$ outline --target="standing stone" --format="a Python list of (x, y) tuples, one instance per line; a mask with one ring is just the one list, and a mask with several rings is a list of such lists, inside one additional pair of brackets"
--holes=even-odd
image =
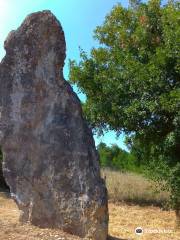
[(4, 160), (3, 167), (4, 176), (9, 186), (12, 195), (22, 213), (20, 218), (21, 222), (28, 222), (41, 227), (55, 227), (84, 238), (96, 240), (103, 240), (107, 239), (108, 218), (106, 186), (100, 176), (99, 161), (91, 131), (83, 118), (80, 101), (70, 86), (63, 78), (63, 70), (65, 55), (65, 42), (63, 30), (60, 24), (50, 11), (44, 11), (30, 14), (18, 29), (10, 33), (5, 42), (6, 55), (0, 65), (0, 105), (1, 111), (0, 134), (0, 143), (2, 147)]

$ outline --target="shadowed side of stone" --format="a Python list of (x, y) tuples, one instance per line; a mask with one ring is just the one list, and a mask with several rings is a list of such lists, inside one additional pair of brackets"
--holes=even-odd
[(107, 194), (104, 182), (100, 176), (99, 161), (91, 131), (83, 119), (81, 105), (79, 100), (69, 84), (63, 79), (63, 70), (65, 55), (65, 42), (63, 30), (60, 24), (50, 11), (44, 11), (30, 14), (18, 29), (10, 33), (5, 42), (6, 55), (0, 65), (0, 107), (1, 111), (0, 128), (0, 142), (4, 157), (3, 170), (6, 181), (10, 188), (11, 193), (19, 208), (22, 212), (20, 221), (28, 222), (41, 227), (56, 227), (73, 234), (95, 240), (105, 240), (107, 236), (108, 223)]

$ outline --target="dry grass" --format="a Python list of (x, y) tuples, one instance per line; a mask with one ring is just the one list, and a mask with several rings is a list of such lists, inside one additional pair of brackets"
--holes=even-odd
[(105, 169), (103, 170), (102, 171), (102, 176), (106, 179), (106, 183), (108, 191), (109, 200), (113, 201), (114, 202), (120, 202), (133, 203), (143, 205), (151, 205), (162, 206), (169, 198), (169, 194), (166, 192), (159, 191), (158, 193), (154, 183), (149, 181), (143, 177), (143, 176), (131, 173), (122, 173), (118, 171), (114, 171), (106, 169)]
[[(156, 207), (151, 207), (129, 206), (125, 204), (116, 205), (110, 202), (109, 207), (110, 218), (109, 227), (109, 233), (111, 236), (108, 240), (134, 240), (138, 239), (145, 240), (180, 240), (180, 232), (175, 231), (173, 227), (174, 227), (175, 215), (173, 211), (163, 211)], [(80, 238), (66, 234), (61, 231), (49, 229), (42, 229), (26, 224), (27, 225), (22, 225), (18, 222), (19, 212), (16, 205), (13, 200), (9, 198), (7, 194), (0, 193), (0, 240), (66, 240), (77, 240)], [(137, 226), (140, 226), (146, 230), (152, 230), (156, 229), (161, 230), (169, 230), (173, 232), (170, 234), (155, 234), (145, 233), (141, 236), (135, 235), (134, 230)]]
[[(110, 235), (114, 236), (116, 240), (152, 240), (180, 240), (180, 232), (174, 229), (175, 223), (175, 213), (172, 211), (163, 211), (158, 207), (147, 207), (137, 206), (133, 205), (131, 206), (124, 204), (120, 203), (122, 204), (116, 205), (110, 202), (109, 206), (110, 218), (109, 227), (109, 231)], [(143, 235), (139, 236), (135, 234), (135, 227), (141, 227), (145, 230)], [(157, 231), (161, 232), (165, 230), (166, 233), (147, 233), (152, 231)], [(168, 231), (171, 233), (166, 232)]]

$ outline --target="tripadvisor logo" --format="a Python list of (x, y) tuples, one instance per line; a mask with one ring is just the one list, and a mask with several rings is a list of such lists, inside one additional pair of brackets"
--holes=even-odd
[(135, 233), (138, 235), (142, 235), (143, 234), (143, 230), (142, 227), (138, 227), (135, 229)]

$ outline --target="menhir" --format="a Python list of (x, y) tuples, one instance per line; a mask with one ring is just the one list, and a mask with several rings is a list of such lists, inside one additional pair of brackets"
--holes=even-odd
[(1, 110), (0, 139), (4, 158), (3, 167), (4, 176), (10, 188), (11, 193), (22, 213), (20, 219), (24, 222), (28, 222), (41, 227), (55, 227), (84, 238), (96, 240), (105, 240), (107, 236), (108, 223), (107, 194), (104, 182), (100, 176), (99, 161), (91, 131), (83, 118), (80, 101), (70, 86), (63, 78), (63, 70), (65, 55), (65, 42), (63, 30), (60, 24), (50, 11), (45, 11), (30, 14), (18, 29), (10, 33), (5, 42), (6, 55), (0, 65), (0, 106)]

